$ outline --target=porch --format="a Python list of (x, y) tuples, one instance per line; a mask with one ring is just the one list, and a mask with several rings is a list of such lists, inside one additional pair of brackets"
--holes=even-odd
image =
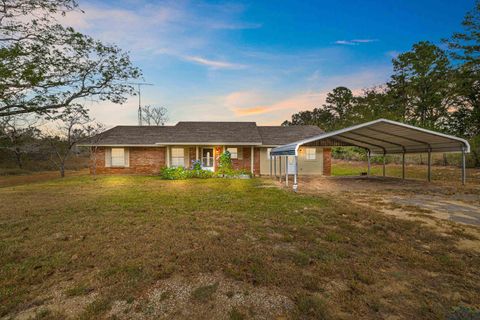
[(252, 145), (247, 146), (243, 145), (198, 145), (165, 145), (166, 153), (166, 159), (165, 163), (167, 167), (178, 167), (191, 168), (194, 162), (200, 161), (203, 170), (217, 171), (219, 164), (220, 155), (226, 151), (230, 152), (232, 160), (232, 165), (234, 169), (243, 169), (248, 170), (253, 174), (260, 174), (259, 164), (260, 160), (260, 149)]

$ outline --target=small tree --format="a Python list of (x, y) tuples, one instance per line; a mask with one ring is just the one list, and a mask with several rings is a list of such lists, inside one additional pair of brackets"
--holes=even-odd
[(54, 118), (47, 118), (57, 123), (56, 130), (48, 129), (44, 135), (44, 139), (47, 143), (48, 148), (50, 152), (50, 160), (58, 169), (62, 178), (65, 176), (65, 167), (67, 159), (69, 158), (76, 144), (88, 138), (90, 134), (94, 131), (94, 125), (86, 110), (81, 106), (65, 109), (62, 113)]
[(105, 125), (99, 123), (95, 123), (97, 124), (90, 125), (86, 127), (86, 136), (89, 143), (93, 145), (89, 147), (89, 151), (92, 171), (95, 181), (97, 174), (97, 159), (99, 144), (103, 138), (102, 132), (105, 131)]
[(40, 132), (35, 126), (39, 118), (22, 115), (20, 116), (12, 116), (0, 117), (0, 148), (2, 148), (11, 151), (14, 156), (17, 165), (21, 170), (23, 167), (23, 162), (22, 158), (24, 154), (35, 151), (39, 147), (35, 138), (39, 137)]
[(145, 124), (148, 125), (164, 126), (165, 124), (168, 120), (168, 114), (167, 116), (168, 110), (164, 107), (157, 107), (151, 106), (147, 105), (149, 106), (144, 106), (142, 109), (142, 119)]

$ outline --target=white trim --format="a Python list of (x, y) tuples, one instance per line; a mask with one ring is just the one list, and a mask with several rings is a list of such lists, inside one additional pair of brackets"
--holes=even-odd
[(170, 167), (170, 148), (168, 145), (166, 148), (166, 167)]

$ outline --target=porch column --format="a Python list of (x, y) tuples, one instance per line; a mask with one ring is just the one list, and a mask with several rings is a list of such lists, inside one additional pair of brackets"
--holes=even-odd
[(289, 155), (285, 156), (285, 184), (288, 188), (288, 181), (289, 183), (288, 178), (289, 180), (288, 173), (289, 175), (288, 168), (288, 156)]
[(196, 146), (196, 158), (197, 162), (199, 159), (199, 148), (200, 147)]
[(466, 183), (466, 164), (465, 153), (465, 149), (463, 146), (462, 151), (462, 183), (464, 186)]
[(251, 149), (251, 172), (253, 176), (254, 174), (254, 147), (252, 144)]
[(429, 149), (428, 154), (428, 167), (427, 176), (428, 182), (431, 182), (431, 152)]
[(170, 146), (166, 146), (166, 167), (170, 167)]
[(295, 169), (294, 176), (293, 189), (296, 193), (297, 192), (298, 186), (298, 180), (297, 182), (298, 176), (298, 155), (295, 155), (294, 157)]
[(402, 178), (404, 181), (405, 177), (405, 152), (403, 152), (402, 155)]

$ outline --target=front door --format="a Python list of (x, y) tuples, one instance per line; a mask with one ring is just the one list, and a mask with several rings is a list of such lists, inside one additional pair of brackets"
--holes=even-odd
[(206, 170), (210, 170), (213, 171), (214, 169), (214, 149), (212, 148), (202, 148), (202, 168)]

